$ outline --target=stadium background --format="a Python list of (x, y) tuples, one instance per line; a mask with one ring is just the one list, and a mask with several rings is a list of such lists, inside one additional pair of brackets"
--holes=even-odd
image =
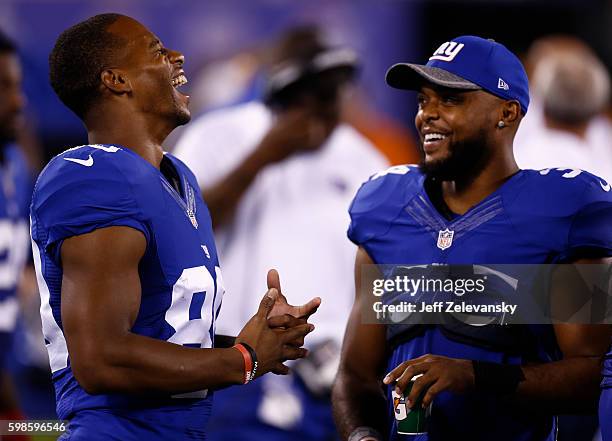
[[(525, 53), (531, 43), (540, 36), (555, 33), (564, 33), (578, 36), (588, 43), (604, 61), (608, 67), (612, 66), (612, 2), (603, 0), (509, 1), (492, 0), (472, 1), (398, 0), (207, 0), (203, 1), (137, 0), (122, 1), (92, 0), (1, 0), (0, 5), (0, 27), (18, 42), (23, 58), (29, 117), (43, 144), (46, 158), (67, 146), (85, 143), (85, 130), (75, 116), (59, 102), (49, 86), (47, 57), (58, 34), (64, 29), (82, 19), (97, 13), (113, 11), (133, 16), (155, 30), (166, 46), (181, 50), (186, 56), (185, 70), (191, 82), (185, 89), (192, 94), (197, 74), (207, 67), (241, 53), (254, 51), (274, 39), (279, 33), (296, 24), (316, 23), (321, 25), (332, 41), (354, 47), (361, 55), (363, 70), (359, 83), (368, 109), (392, 118), (408, 130), (413, 130), (414, 102), (409, 95), (395, 92), (386, 86), (383, 80), (384, 73), (391, 64), (400, 60), (422, 60), (442, 42), (456, 35), (468, 33), (496, 39), (520, 55)], [(227, 105), (246, 98), (251, 91), (222, 91), (235, 85), (214, 83), (207, 87), (217, 89), (217, 101), (208, 107)]]
[[(353, 47), (360, 54), (362, 69), (352, 118), (396, 163), (413, 154), (415, 101), (410, 92), (399, 93), (387, 87), (383, 80), (386, 69), (397, 61), (424, 60), (440, 43), (460, 34), (473, 34), (497, 40), (522, 57), (533, 41), (542, 36), (559, 33), (574, 35), (585, 41), (604, 62), (610, 72), (612, 65), (612, 1), (594, 0), (521, 1), (347, 0), (185, 0), (178, 2), (167, 0), (59, 0), (0, 0), (0, 28), (18, 43), (22, 57), (27, 105), (28, 134), (23, 141), (36, 168), (42, 167), (50, 157), (70, 146), (86, 143), (86, 133), (78, 119), (60, 103), (49, 86), (47, 57), (56, 38), (62, 30), (87, 17), (103, 12), (119, 12), (135, 17), (157, 33), (166, 46), (182, 51), (186, 58), (185, 70), (191, 82), (184, 88), (194, 99), (194, 117), (209, 110), (257, 97), (261, 85), (257, 69), (259, 52), (281, 32), (297, 24), (314, 23), (322, 27), (332, 42)], [(19, 388), (26, 415), (39, 418), (49, 415), (52, 398), (45, 375), (47, 371), (36, 366), (45, 355), (29, 353), (37, 350), (27, 343), (27, 310), (22, 321), (22, 337), (16, 347), (15, 370), (20, 379)], [(176, 134), (167, 141), (167, 149), (171, 151)], [(384, 139), (383, 132), (391, 133), (393, 139)]]

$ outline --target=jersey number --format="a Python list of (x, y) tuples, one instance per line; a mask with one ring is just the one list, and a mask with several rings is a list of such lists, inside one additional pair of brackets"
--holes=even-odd
[(192, 347), (212, 347), (212, 336), (214, 334), (213, 317), (218, 309), (223, 293), (219, 267), (215, 268), (217, 279), (217, 287), (216, 292), (213, 277), (205, 266), (184, 269), (173, 288), (171, 304), (165, 315), (165, 321), (174, 328), (175, 332), (168, 340), (169, 342)]
[[(562, 168), (558, 168), (555, 170), (560, 171), (565, 171), (565, 173), (561, 176), (564, 178), (569, 179), (574, 178), (581, 174), (582, 170), (578, 169)], [(549, 168), (548, 169), (544, 169), (540, 171), (541, 176), (542, 175), (546, 175), (553, 169)]]
[[(173, 287), (171, 304), (165, 315), (165, 320), (175, 329), (175, 333), (167, 341), (189, 347), (204, 348), (212, 348), (212, 337), (215, 331), (214, 318), (219, 307), (223, 293), (223, 286), (219, 267), (215, 267), (217, 287), (215, 292), (213, 278), (205, 266), (199, 266), (185, 269)], [(173, 398), (202, 399), (207, 396), (208, 390), (202, 390), (189, 393), (174, 395)]]

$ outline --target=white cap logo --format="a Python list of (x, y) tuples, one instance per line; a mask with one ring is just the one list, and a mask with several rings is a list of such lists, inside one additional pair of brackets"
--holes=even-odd
[(434, 53), (428, 60), (438, 60), (445, 61), (449, 62), (453, 60), (464, 47), (464, 43), (457, 43), (452, 41), (443, 43)]

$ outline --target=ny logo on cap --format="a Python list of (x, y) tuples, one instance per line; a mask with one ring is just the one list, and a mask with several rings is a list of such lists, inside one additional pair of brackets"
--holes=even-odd
[(450, 62), (456, 57), (459, 52), (463, 49), (464, 45), (463, 43), (457, 43), (452, 41), (443, 43), (434, 53), (428, 60), (438, 60)]

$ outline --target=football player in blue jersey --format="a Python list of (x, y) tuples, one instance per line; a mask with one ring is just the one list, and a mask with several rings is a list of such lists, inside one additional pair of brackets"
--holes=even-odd
[[(418, 91), (416, 124), (424, 155), (421, 166), (398, 166), (377, 174), (361, 187), (350, 209), (351, 221), (348, 235), (359, 247), (355, 265), (357, 296), (346, 332), (340, 369), (334, 388), (333, 402), (337, 425), (344, 440), (364, 441), (412, 439), (436, 441), (452, 439), (534, 441), (556, 439), (555, 414), (583, 410), (594, 411), (597, 402), (601, 359), (610, 341), (610, 327), (584, 324), (495, 326), (443, 325), (364, 324), (361, 320), (362, 302), (360, 270), (365, 264), (532, 264), (581, 262), (609, 264), (612, 251), (612, 195), (608, 182), (580, 170), (520, 170), (513, 159), (513, 139), (529, 104), (527, 77), (519, 59), (501, 44), (473, 36), (464, 36), (442, 44), (425, 65), (403, 63), (393, 66), (386, 75), (389, 86)], [(410, 406), (423, 394), (423, 407), (432, 403), (429, 433), (417, 435), (398, 435), (391, 398), (392, 391), (403, 392), (413, 377), (421, 374), (406, 397)]]
[(21, 89), (22, 75), (16, 45), (0, 32), (0, 420), (14, 420), (21, 417), (8, 373), (4, 370), (11, 352), (13, 334), (16, 324), (18, 312), (17, 288), (28, 253), (28, 234), (27, 219), (32, 186), (32, 176), (21, 150), (15, 143), (22, 121), (22, 114), (25, 104), (25, 98)]
[(79, 23), (60, 34), (50, 55), (50, 81), (59, 98), (82, 119), (88, 131), (89, 145), (72, 148), (52, 159), (37, 180), (31, 207), (31, 234), (41, 300), (41, 317), (56, 392), (58, 417), (70, 421), (62, 440), (182, 440), (205, 439), (205, 427), (212, 408), (213, 389), (245, 383), (268, 372), (288, 373), (283, 361), (305, 357), (304, 338), (314, 327), (305, 320), (319, 305), (318, 297), (300, 307), (289, 306), (281, 292), (277, 272), (268, 273), (268, 290), (256, 313), (236, 338), (233, 347), (219, 348), (214, 328), (224, 290), (208, 209), (199, 195), (196, 179), (184, 164), (162, 150), (161, 143), (174, 128), (189, 121), (188, 97), (177, 89), (186, 82), (183, 54), (167, 48), (148, 29), (130, 17), (105, 13)]

